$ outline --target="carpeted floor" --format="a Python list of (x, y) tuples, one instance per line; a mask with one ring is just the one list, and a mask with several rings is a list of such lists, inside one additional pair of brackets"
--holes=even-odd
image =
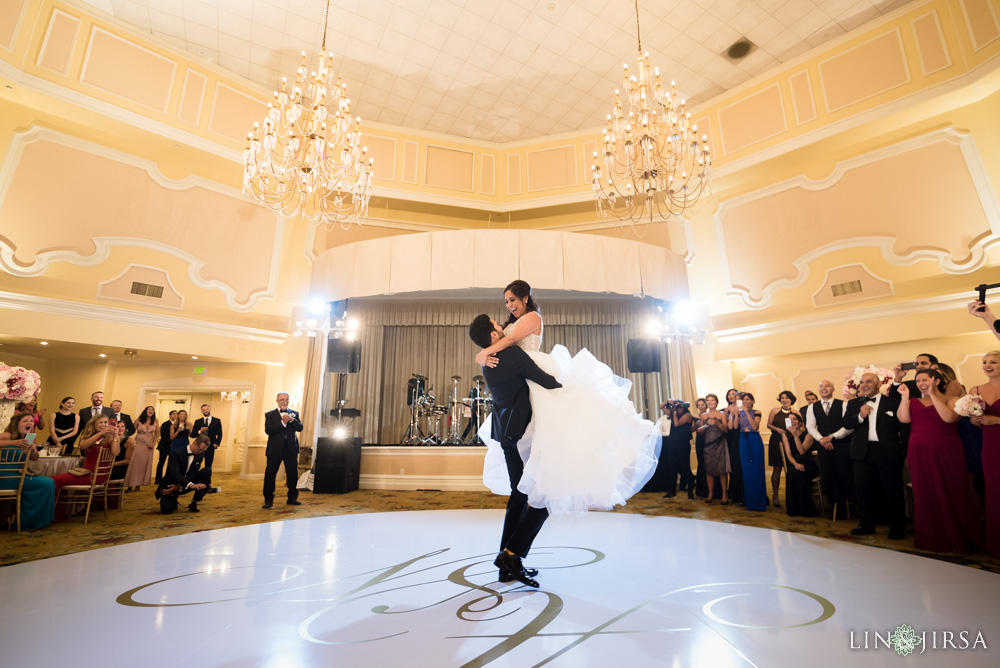
[[(80, 517), (57, 523), (38, 531), (17, 533), (6, 529), (0, 530), (0, 566), (8, 565), (115, 545), (200, 531), (291, 519), (359, 513), (446, 509), (503, 509), (507, 498), (484, 492), (452, 492), (361, 490), (342, 495), (315, 495), (309, 492), (300, 492), (301, 507), (289, 507), (280, 496), (271, 510), (262, 510), (261, 481), (242, 481), (236, 472), (215, 475), (215, 484), (222, 486), (222, 493), (208, 496), (201, 504), (202, 512), (192, 513), (183, 505), (172, 516), (161, 515), (151, 487), (125, 495), (124, 511), (110, 510), (106, 519), (103, 510), (93, 511), (87, 526)], [(787, 531), (915, 554), (1000, 574), (1000, 559), (985, 554), (943, 555), (914, 550), (912, 533), (903, 541), (889, 541), (884, 528), (879, 528), (879, 535), (856, 538), (848, 535), (858, 520), (841, 519), (834, 523), (825, 518), (790, 518), (780, 509), (771, 508), (763, 513), (754, 513), (737, 506), (722, 507), (717, 503), (707, 504), (700, 500), (689, 501), (683, 493), (672, 499), (665, 499), (659, 494), (637, 494), (627, 505), (611, 512), (691, 518)]]

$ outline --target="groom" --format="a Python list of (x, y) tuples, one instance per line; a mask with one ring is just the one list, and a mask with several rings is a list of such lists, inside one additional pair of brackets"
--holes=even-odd
[[(494, 563), (499, 569), (501, 583), (516, 580), (533, 587), (539, 586), (533, 576), (537, 575), (537, 569), (525, 569), (521, 560), (528, 552), (534, 539), (548, 515), (547, 509), (530, 507), (526, 495), (517, 489), (524, 467), (517, 445), (532, 417), (527, 380), (531, 380), (547, 390), (562, 387), (554, 378), (540, 369), (522, 348), (511, 346), (495, 354), (499, 363), (494, 367), (483, 367), (483, 373), (493, 399), (492, 425), (492, 438), (500, 443), (505, 458), (511, 485), (511, 492), (507, 506), (501, 542), (501, 550)], [(487, 348), (504, 336), (500, 326), (486, 314), (480, 314), (469, 325), (469, 335), (473, 342), (482, 348)]]

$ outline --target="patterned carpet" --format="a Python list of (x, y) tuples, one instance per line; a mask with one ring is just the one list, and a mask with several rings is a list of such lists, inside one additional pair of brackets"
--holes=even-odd
[[(103, 509), (93, 512), (87, 526), (80, 517), (57, 523), (38, 531), (17, 533), (12, 530), (0, 529), (0, 566), (8, 565), (127, 543), (200, 531), (283, 520), (360, 513), (445, 509), (503, 509), (507, 498), (484, 492), (452, 492), (361, 490), (342, 495), (314, 495), (309, 492), (300, 492), (301, 507), (289, 507), (280, 496), (271, 510), (262, 510), (261, 481), (244, 481), (234, 472), (214, 476), (216, 484), (223, 487), (222, 493), (205, 497), (199, 513), (189, 512), (184, 504), (172, 516), (161, 515), (151, 487), (126, 495), (123, 511), (111, 510), (105, 520)], [(879, 535), (856, 538), (848, 535), (858, 520), (841, 519), (834, 523), (824, 518), (790, 518), (780, 509), (771, 508), (763, 513), (754, 513), (737, 506), (722, 507), (718, 503), (706, 504), (701, 500), (689, 501), (684, 494), (666, 500), (659, 494), (637, 494), (627, 505), (611, 512), (691, 518), (787, 531), (901, 551), (1000, 574), (1000, 559), (984, 554), (963, 556), (928, 553), (914, 549), (912, 533), (903, 541), (888, 541), (885, 528), (880, 527)]]

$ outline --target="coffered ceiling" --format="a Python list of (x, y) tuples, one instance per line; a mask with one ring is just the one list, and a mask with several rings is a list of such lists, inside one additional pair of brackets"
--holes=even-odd
[[(371, 121), (493, 142), (508, 142), (602, 126), (611, 108), (614, 90), (622, 85), (622, 64), (626, 62), (634, 69), (637, 48), (634, 0), (331, 0), (325, 46), (335, 54), (334, 67), (346, 80), (354, 114)], [(761, 73), (906, 4), (913, 0), (638, 0), (642, 46), (667, 82), (674, 79), (691, 106), (705, 101)], [(283, 75), (292, 79), (305, 49), (312, 58), (322, 42), (326, 0), (75, 0), (102, 10), (142, 32), (146, 32), (272, 90)], [(729, 60), (723, 53), (743, 36), (758, 47), (740, 61)]]

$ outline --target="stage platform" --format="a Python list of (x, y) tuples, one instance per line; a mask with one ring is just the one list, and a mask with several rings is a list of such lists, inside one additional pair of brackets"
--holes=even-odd
[[(503, 512), (458, 510), (342, 515), (237, 527), (140, 542), (0, 568), (0, 635), (5, 665), (206, 666), (481, 666), (523, 668), (529, 666), (903, 666), (996, 666), (1000, 660), (1000, 576), (923, 557), (777, 531), (696, 520), (607, 513), (553, 520), (545, 525), (527, 562), (540, 569), (541, 589), (498, 583), (493, 565)], [(906, 624), (924, 644), (910, 644)], [(897, 648), (913, 650), (908, 660), (897, 655)]]

